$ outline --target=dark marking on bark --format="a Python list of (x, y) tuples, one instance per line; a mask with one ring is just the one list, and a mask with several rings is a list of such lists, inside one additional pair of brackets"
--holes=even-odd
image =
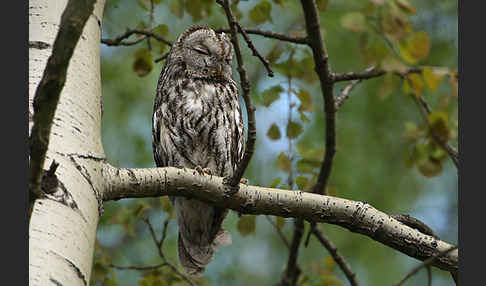
[(29, 41), (29, 48), (33, 48), (41, 50), (50, 48), (51, 46), (51, 45), (45, 42), (39, 41)]
[(67, 155), (76, 168), (91, 187), (97, 200), (98, 204), (98, 210), (100, 218), (102, 216), (104, 212), (103, 207), (103, 201), (99, 193), (93, 184), (91, 177), (87, 169), (80, 165), (74, 158), (75, 157), (68, 154)]
[(51, 281), (54, 285), (59, 286), (65, 286), (57, 280), (51, 277), (50, 276), (49, 281)]

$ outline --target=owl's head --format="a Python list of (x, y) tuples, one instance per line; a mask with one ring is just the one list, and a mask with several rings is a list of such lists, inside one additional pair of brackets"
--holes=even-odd
[(223, 33), (216, 33), (211, 28), (199, 26), (195, 26), (190, 28), (181, 34), (172, 48), (170, 59), (183, 64), (188, 75), (194, 78), (200, 78), (216, 80), (232, 80), (232, 71), (233, 47), (229, 38)]

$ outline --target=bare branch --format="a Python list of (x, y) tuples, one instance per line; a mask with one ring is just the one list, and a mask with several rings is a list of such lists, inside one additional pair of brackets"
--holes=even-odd
[[(134, 45), (144, 40), (148, 37), (154, 38), (155, 39), (160, 42), (162, 42), (170, 46), (172, 46), (172, 42), (167, 40), (160, 36), (159, 35), (147, 30), (131, 29), (127, 29), (127, 30), (124, 34), (120, 35), (114, 39), (101, 39), (101, 43), (102, 43), (108, 46), (127, 46)], [(139, 39), (132, 41), (123, 41), (133, 35), (137, 34), (146, 36)]]
[(315, 66), (315, 70), (320, 80), (321, 89), (324, 100), (324, 104), (326, 128), (326, 138), (324, 159), (319, 173), (317, 181), (313, 189), (313, 193), (326, 194), (326, 188), (331, 172), (333, 160), (336, 150), (335, 110), (335, 106), (333, 92), (334, 81), (332, 73), (328, 63), (328, 57), (324, 43), (321, 35), (319, 15), (315, 1), (301, 0), (305, 18), (307, 35), (313, 55)]
[(313, 229), (313, 233), (323, 245), (327, 249), (331, 255), (343, 272), (352, 286), (358, 286), (359, 284), (356, 278), (356, 274), (352, 271), (350, 266), (345, 260), (331, 241), (329, 241), (327, 237), (318, 229), (314, 227)]
[[(341, 93), (335, 100), (335, 107), (336, 111), (339, 109), (344, 102), (346, 100), (349, 98), (349, 94), (354, 87), (364, 79), (356, 79), (354, 80), (353, 80), (343, 89)], [(372, 72), (375, 68), (373, 65), (365, 70), (365, 72)]]
[(261, 63), (262, 62), (266, 69), (269, 77), (273, 77), (274, 73), (270, 66), (269, 67), (269, 62), (262, 56), (261, 55), (255, 47), (245, 31), (238, 22), (235, 22), (239, 32), (241, 33), (246, 42), (248, 46), (252, 51), (253, 55), (260, 59)]
[[(362, 80), (374, 78), (382, 76), (386, 74), (386, 71), (377, 69), (373, 69), (369, 68), (362, 72), (354, 72), (338, 73), (334, 73), (333, 76), (334, 82), (346, 81), (355, 80)], [(422, 73), (422, 67), (409, 67), (405, 72), (401, 73), (395, 72), (395, 74), (399, 76), (404, 77), (412, 73)]]
[[(438, 259), (457, 249), (457, 245), (452, 247), (435, 255), (425, 260), (425, 261), (414, 268), (401, 280), (397, 283), (394, 285), (397, 286), (403, 285), (404, 282), (408, 279), (414, 275), (420, 270), (425, 267), (431, 265)], [(453, 271), (457, 273), (457, 270)]]
[[(228, 191), (231, 187), (223, 183), (223, 177), (200, 175), (196, 170), (188, 169), (180, 169), (172, 167), (131, 169), (121, 168), (116, 168), (105, 162), (98, 162), (102, 171), (103, 179), (106, 185), (100, 195), (103, 200), (115, 200), (123, 198), (148, 197), (158, 197), (167, 195), (194, 198), (218, 206), (231, 209), (244, 214), (262, 214), (286, 217), (302, 218), (310, 222), (323, 222), (338, 225), (356, 233), (360, 233), (412, 257), (422, 260), (451, 247), (451, 245), (403, 224), (395, 219), (366, 203), (330, 196), (325, 196), (312, 193), (269, 188), (240, 184), (238, 192), (228, 196)], [(432, 265), (448, 271), (455, 271), (458, 267), (457, 251), (453, 252), (438, 259)]]
[(33, 105), (34, 110), (33, 125), (29, 141), (30, 146), (29, 179), (29, 222), (31, 214), (33, 203), (41, 194), (42, 173), (49, 141), (50, 134), (53, 118), (59, 101), (60, 95), (65, 83), (67, 71), (69, 63), (82, 32), (86, 22), (93, 11), (95, 0), (81, 1), (69, 0), (69, 1), (62, 15), (59, 30), (53, 45), (52, 53), (48, 60), (41, 80), (36, 90)]
[[(298, 44), (308, 44), (308, 42), (307, 38), (303, 37), (294, 37), (270, 31), (265, 31), (257, 29), (251, 29), (245, 28), (241, 30), (244, 30), (247, 34), (251, 34), (263, 36), (263, 37), (276, 39), (281, 41), (293, 43)], [(231, 31), (230, 30), (221, 28), (214, 31), (218, 33), (223, 32), (227, 33)]]
[(225, 12), (229, 26), (230, 26), (231, 39), (237, 59), (238, 67), (238, 71), (240, 75), (240, 84), (243, 91), (242, 95), (246, 105), (248, 125), (248, 136), (246, 142), (244, 155), (233, 174), (232, 178), (228, 178), (228, 184), (233, 187), (237, 187), (250, 161), (255, 149), (256, 133), (255, 110), (249, 93), (251, 88), (245, 68), (237, 34), (237, 22), (232, 13), (228, 0), (217, 0), (216, 2), (222, 6)]
[(302, 219), (298, 218), (294, 220), (295, 222), (294, 232), (291, 244), (289, 250), (289, 256), (286, 269), (280, 281), (277, 285), (280, 286), (293, 286), (297, 283), (301, 270), (297, 263), (297, 261), (300, 245), (304, 232), (304, 223)]

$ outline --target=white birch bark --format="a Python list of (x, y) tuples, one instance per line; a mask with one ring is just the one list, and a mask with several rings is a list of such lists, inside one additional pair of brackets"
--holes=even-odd
[[(99, 45), (101, 33), (101, 22), (104, 4), (104, 0), (97, 0), (93, 14), (89, 17), (69, 64), (65, 86), (62, 91), (52, 127), (49, 146), (44, 169), (48, 169), (53, 159), (60, 164), (56, 172), (60, 185), (52, 196), (36, 200), (32, 214), (29, 231), (29, 285), (88, 285), (91, 272), (95, 238), (99, 215), (99, 204), (95, 194), (99, 180), (99, 176), (88, 177), (87, 170), (95, 168), (96, 160), (82, 159), (92, 157), (104, 157), (100, 134), (101, 128), (101, 116), (100, 111), (101, 87)], [(51, 52), (59, 27), (60, 20), (68, 0), (29, 0), (29, 114), (33, 112), (32, 102), (36, 90)], [(33, 123), (29, 121), (29, 135)]]

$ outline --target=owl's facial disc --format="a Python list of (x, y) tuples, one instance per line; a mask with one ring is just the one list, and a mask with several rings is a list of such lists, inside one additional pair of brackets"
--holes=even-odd
[(186, 38), (183, 45), (184, 51), (184, 60), (188, 73), (195, 77), (217, 80), (232, 80), (232, 61), (233, 53), (231, 43), (225, 35), (216, 34), (211, 30), (198, 30)]

